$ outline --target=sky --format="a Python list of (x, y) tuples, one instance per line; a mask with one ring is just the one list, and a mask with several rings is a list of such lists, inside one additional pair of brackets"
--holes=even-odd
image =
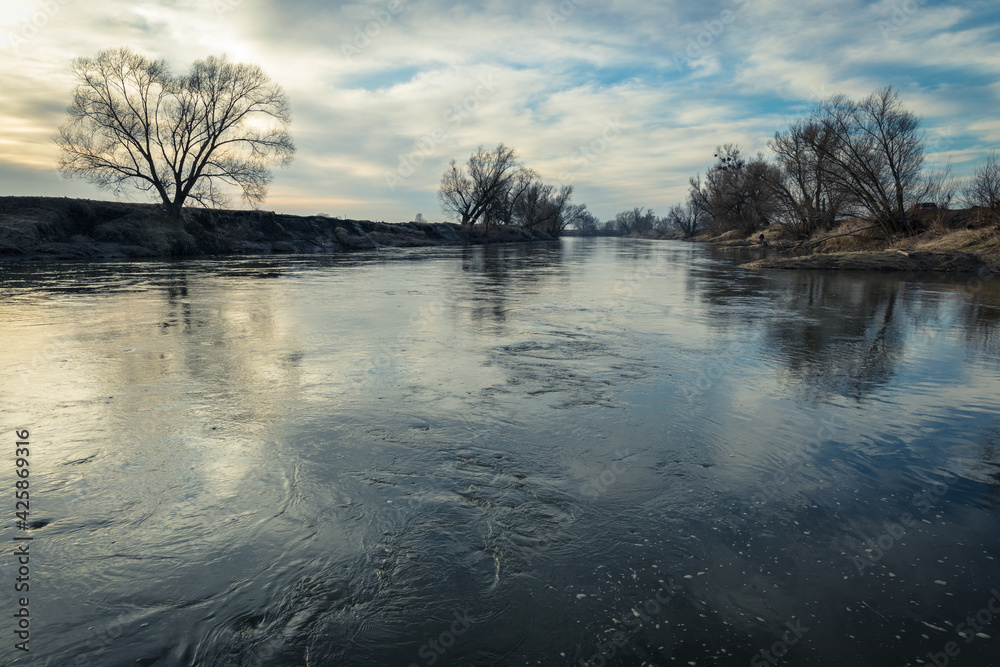
[(574, 186), (574, 203), (584, 203), (602, 220), (638, 205), (662, 214), (686, 196), (689, 178), (710, 166), (716, 145), (737, 142), (749, 154), (767, 150), (767, 140), (821, 99), (837, 92), (860, 98), (885, 85), (896, 85), (906, 106), (923, 118), (930, 166), (964, 176), (1000, 141), (1000, 4), (995, 1), (703, 0), (698, 2), (599, 0), (485, 0), (451, 4), (436, 0), (375, 0), (349, 3), (303, 0), (0, 0), (0, 194), (114, 198), (84, 181), (63, 179), (56, 168), (58, 151), (51, 138), (65, 119), (73, 88), (72, 59), (123, 46), (168, 63), (176, 74), (211, 54), (260, 65), (286, 92), (294, 113), (290, 130), (298, 150), (291, 166), (276, 171), (263, 210), (389, 221), (444, 220), (436, 190), (451, 159), (464, 162), (478, 145), (507, 144), (548, 183)]

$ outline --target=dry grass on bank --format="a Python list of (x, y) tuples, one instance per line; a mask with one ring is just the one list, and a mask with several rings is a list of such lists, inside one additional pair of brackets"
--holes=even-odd
[[(751, 268), (820, 268), (862, 270), (936, 271), (981, 273), (985, 271), (1000, 272), (1000, 225), (993, 214), (977, 209), (920, 211), (914, 221), (920, 232), (912, 236), (899, 236), (888, 238), (877, 228), (864, 229), (871, 224), (860, 220), (845, 221), (835, 229), (817, 233), (804, 242), (793, 242), (779, 229), (764, 231), (768, 246), (789, 252), (744, 265)], [(729, 234), (720, 246), (758, 245), (758, 236), (740, 240)]]

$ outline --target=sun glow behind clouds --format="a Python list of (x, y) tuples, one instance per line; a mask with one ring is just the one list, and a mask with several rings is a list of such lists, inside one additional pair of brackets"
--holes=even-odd
[[(266, 208), (308, 214), (330, 209), (333, 215), (407, 221), (419, 210), (432, 219), (440, 218), (435, 191), (449, 159), (464, 160), (478, 144), (510, 144), (550, 182), (575, 184), (577, 202), (586, 203), (603, 219), (639, 204), (662, 212), (685, 196), (688, 177), (706, 168), (717, 144), (734, 140), (755, 153), (782, 124), (822, 96), (838, 91), (860, 96), (888, 82), (900, 87), (905, 103), (925, 117), (933, 163), (953, 158), (958, 173), (1000, 140), (992, 119), (1000, 91), (996, 82), (1000, 10), (985, 2), (963, 6), (927, 0), (902, 9), (892, 2), (806, 2), (715, 0), (695, 6), (670, 2), (641, 5), (614, 1), (571, 3), (520, 1), (453, 4), (435, 0), (374, 0), (345, 3), (262, 0), (94, 0), (57, 0), (53, 3), (4, 2), (0, 27), (0, 173), (17, 175), (0, 182), (0, 193), (109, 197), (82, 184), (52, 179), (57, 152), (49, 139), (63, 121), (73, 83), (68, 66), (73, 58), (124, 45), (166, 61), (179, 73), (199, 58), (226, 53), (233, 61), (257, 63), (286, 90), (293, 106), (292, 133), (299, 151), (290, 169), (277, 171)], [(56, 8), (26, 40), (25, 24), (47, 6)], [(37, 192), (24, 191), (32, 180), (38, 181)], [(621, 130), (608, 136), (609, 122)]]

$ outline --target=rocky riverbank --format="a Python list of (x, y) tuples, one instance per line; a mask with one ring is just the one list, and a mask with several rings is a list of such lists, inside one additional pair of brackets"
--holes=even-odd
[(413, 247), (555, 240), (551, 235), (517, 228), (497, 228), (483, 236), (450, 223), (390, 223), (339, 219), (322, 216), (294, 216), (261, 211), (186, 209), (179, 220), (164, 216), (159, 207), (154, 205), (48, 197), (0, 197), (0, 260), (76, 260), (234, 254), (309, 253), (369, 250), (386, 247)]

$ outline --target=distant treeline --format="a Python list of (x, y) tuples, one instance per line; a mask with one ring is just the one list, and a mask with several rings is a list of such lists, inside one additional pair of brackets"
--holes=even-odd
[(602, 223), (592, 219), (580, 220), (576, 227), (581, 234), (660, 236), (675, 234), (689, 237), (708, 232), (716, 236), (734, 230), (747, 237), (773, 225), (779, 225), (796, 238), (807, 238), (815, 232), (829, 230), (845, 219), (861, 219), (888, 236), (920, 232), (916, 211), (921, 208), (947, 208), (956, 202), (979, 209), (989, 224), (1000, 224), (1000, 153), (992, 150), (982, 161), (971, 178), (964, 182), (952, 177), (949, 169), (935, 173), (925, 166), (926, 138), (920, 128), (921, 120), (903, 106), (895, 89), (890, 85), (858, 101), (839, 94), (820, 102), (807, 116), (792, 121), (768, 142), (769, 155), (744, 156), (738, 144), (726, 144), (717, 148), (713, 165), (702, 175), (691, 178), (687, 201), (671, 207), (666, 217), (657, 217), (651, 209), (634, 208)]
[[(917, 208), (949, 207), (955, 200), (979, 209), (990, 224), (1000, 224), (1000, 153), (992, 150), (965, 183), (925, 166), (927, 143), (919, 118), (903, 106), (896, 89), (888, 85), (859, 100), (836, 94), (777, 132), (767, 144), (769, 153), (746, 158), (737, 144), (720, 145), (707, 172), (691, 178), (687, 201), (672, 206), (665, 218), (639, 206), (602, 223), (582, 204), (572, 204), (573, 185), (548, 185), (507, 146), (479, 147), (462, 167), (453, 160), (442, 178), (438, 194), (444, 211), (458, 220), (467, 239), (528, 233), (558, 236), (568, 228), (584, 234), (662, 236), (674, 233), (689, 237), (705, 232), (720, 234), (735, 230), (748, 236), (774, 224), (801, 238), (832, 228), (844, 219), (861, 219), (888, 237), (918, 232)], [(288, 131), (292, 111), (283, 90), (256, 65), (230, 62), (225, 56), (196, 61), (187, 75), (173, 75), (164, 61), (153, 61), (125, 47), (74, 60), (76, 83), (68, 120), (54, 137), (60, 153), (59, 168), (65, 176), (78, 177), (117, 193), (133, 189), (153, 195), (171, 219), (180, 220), (182, 209), (193, 202), (207, 208), (222, 208), (234, 189), (253, 207), (264, 201), (274, 167), (288, 166), (296, 150)]]
[(491, 150), (481, 146), (472, 154), (464, 168), (453, 160), (442, 178), (439, 195), (443, 210), (457, 219), (463, 227), (485, 234), (495, 227), (513, 226), (558, 236), (567, 228), (584, 226), (597, 219), (582, 205), (571, 204), (573, 185), (557, 187), (543, 183), (537, 172), (521, 163), (514, 149), (501, 144)]

